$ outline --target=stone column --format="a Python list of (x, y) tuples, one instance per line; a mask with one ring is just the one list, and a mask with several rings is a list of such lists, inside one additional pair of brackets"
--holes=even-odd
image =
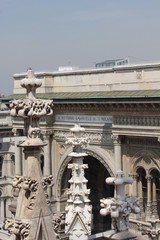
[(153, 176), (149, 175), (145, 178), (147, 178), (147, 209), (146, 216), (146, 220), (149, 220), (151, 218), (152, 214), (152, 203), (151, 198), (152, 200), (151, 187), (152, 177)]
[(9, 154), (7, 154), (7, 176), (12, 176), (13, 175), (12, 172), (12, 162), (11, 155)]
[(144, 217), (144, 212), (143, 201), (143, 197), (142, 182), (142, 176), (140, 173), (138, 183), (138, 194), (140, 206), (140, 213), (141, 217)]
[(15, 140), (15, 175), (21, 175), (22, 174), (22, 170), (21, 167), (22, 169), (21, 156), (21, 149), (19, 146), (18, 148), (19, 142), (18, 140)]
[(133, 178), (132, 191), (132, 196), (133, 196), (137, 197), (138, 195), (138, 186), (137, 181), (138, 175), (135, 173), (129, 175)]
[(2, 172), (2, 176), (7, 176), (7, 154), (5, 154), (3, 155), (3, 159)]
[(21, 152), (21, 148), (19, 147), (20, 141), (18, 139), (19, 136), (18, 131), (15, 127), (13, 130), (13, 131), (15, 139), (14, 143), (15, 147), (15, 175), (21, 175), (22, 173), (22, 165)]
[(11, 200), (12, 199), (8, 198), (6, 200), (6, 217), (10, 217), (11, 219), (12, 215), (10, 211), (9, 212), (9, 207), (11, 204)]
[[(50, 132), (47, 132), (46, 130), (44, 137), (45, 143), (48, 145), (44, 146), (44, 166), (43, 175), (45, 176), (49, 176), (51, 173), (51, 165), (50, 158), (51, 160), (50, 153)], [(47, 190), (49, 197), (51, 197), (51, 190), (53, 189), (49, 188)]]
[(156, 217), (154, 218), (158, 218), (157, 205), (157, 201), (156, 186), (156, 178), (153, 178), (152, 181), (152, 214)]
[(4, 198), (2, 196), (1, 201), (1, 219), (4, 219)]
[(119, 135), (112, 135), (112, 139), (114, 144), (114, 154), (115, 168), (115, 172), (117, 172), (117, 171), (122, 169), (122, 165), (121, 152), (121, 139)]
[[(56, 139), (55, 141), (53, 137), (51, 139), (51, 163), (52, 171), (52, 175), (55, 176), (55, 180), (57, 176), (56, 167), (56, 159), (57, 161), (56, 154), (56, 145), (55, 147), (56, 143)], [(55, 200), (56, 198), (56, 187), (54, 184), (52, 187), (52, 202), (54, 198)]]
[(48, 145), (44, 146), (44, 176), (47, 176), (51, 174), (51, 170), (50, 157), (50, 133), (48, 132), (46, 132), (44, 136), (45, 143)]

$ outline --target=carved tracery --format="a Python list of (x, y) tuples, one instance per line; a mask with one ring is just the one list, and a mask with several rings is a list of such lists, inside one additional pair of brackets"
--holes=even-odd
[(148, 171), (149, 171), (149, 169), (155, 168), (160, 170), (160, 159), (158, 155), (152, 151), (144, 150), (140, 151), (132, 158), (131, 173), (136, 172), (136, 170), (140, 167), (142, 167)]

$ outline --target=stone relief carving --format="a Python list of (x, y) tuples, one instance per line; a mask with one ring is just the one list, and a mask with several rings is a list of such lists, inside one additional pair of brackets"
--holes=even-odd
[(152, 215), (151, 219), (148, 220), (148, 221), (150, 224), (150, 226), (147, 226), (141, 223), (137, 223), (138, 231), (140, 231), (142, 235), (147, 235), (152, 239), (153, 239), (157, 240), (160, 233), (160, 229), (158, 223), (159, 225), (159, 219), (156, 219), (154, 215)]
[(157, 153), (151, 152), (153, 151), (141, 150), (143, 151), (138, 151), (134, 156), (132, 159), (131, 172), (135, 172), (137, 168), (141, 166), (147, 170), (151, 169), (152, 168), (160, 169), (160, 159)]
[(67, 131), (55, 130), (54, 133), (54, 137), (55, 139), (59, 139), (65, 141), (67, 137), (70, 137), (71, 133)]
[(13, 187), (16, 188), (20, 189), (22, 188), (27, 192), (29, 193), (29, 201), (28, 208), (32, 210), (33, 208), (36, 196), (36, 193), (38, 189), (39, 184), (38, 181), (32, 178), (28, 177), (19, 176), (15, 176), (15, 178), (13, 180)]
[(16, 175), (13, 180), (13, 187), (16, 188), (20, 189), (22, 186), (23, 180), (24, 180), (23, 176), (20, 176)]
[(28, 236), (29, 236), (30, 224), (28, 223), (24, 223), (21, 221), (10, 219), (6, 219), (4, 222), (4, 229), (9, 231), (10, 234), (19, 235), (21, 236), (23, 240), (27, 240)]
[[(83, 139), (84, 138), (88, 138), (90, 141), (90, 143), (101, 144), (99, 143), (106, 145), (106, 144), (110, 144), (112, 143), (111, 138), (111, 137), (110, 133), (106, 132), (107, 133), (100, 132), (102, 133), (96, 132), (98, 133), (92, 132), (87, 132), (86, 130), (86, 132), (82, 134)], [(54, 138), (57, 140), (65, 141), (65, 139), (71, 136), (71, 133), (69, 132), (57, 130), (55, 130), (54, 133)]]
[(25, 191), (29, 192), (30, 197), (29, 198), (29, 202), (28, 207), (31, 211), (33, 209), (35, 201), (38, 188), (39, 184), (37, 180), (27, 177), (24, 178), (23, 186), (22, 186), (24, 190), (27, 190)]
[(120, 144), (121, 142), (121, 137), (118, 135), (112, 135), (111, 138), (114, 144)]
[(65, 231), (65, 212), (58, 212), (60, 213), (55, 213), (53, 216), (53, 227), (56, 233), (59, 234), (66, 232)]
[(47, 190), (48, 187), (52, 187), (54, 185), (53, 181), (53, 177), (54, 176), (50, 175), (46, 177), (43, 177), (42, 179), (42, 183), (46, 198), (48, 206), (49, 204), (50, 206), (50, 199), (48, 195)]

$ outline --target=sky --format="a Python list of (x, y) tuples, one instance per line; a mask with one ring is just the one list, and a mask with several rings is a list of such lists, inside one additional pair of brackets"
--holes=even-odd
[(35, 71), (57, 71), (59, 66), (75, 66), (81, 68), (93, 68), (96, 62), (100, 62), (109, 59), (130, 57), (130, 63), (149, 62), (160, 62), (160, 1), (158, 0), (0, 0), (0, 94), (9, 95), (13, 93), (14, 80), (12, 76), (16, 73), (24, 72), (30, 67)]

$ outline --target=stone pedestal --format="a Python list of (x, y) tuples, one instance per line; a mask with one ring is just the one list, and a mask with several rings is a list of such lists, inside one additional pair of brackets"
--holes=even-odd
[(151, 188), (152, 176), (149, 175), (145, 178), (147, 178), (147, 206), (146, 219), (147, 221), (151, 218), (152, 214), (152, 201)]

